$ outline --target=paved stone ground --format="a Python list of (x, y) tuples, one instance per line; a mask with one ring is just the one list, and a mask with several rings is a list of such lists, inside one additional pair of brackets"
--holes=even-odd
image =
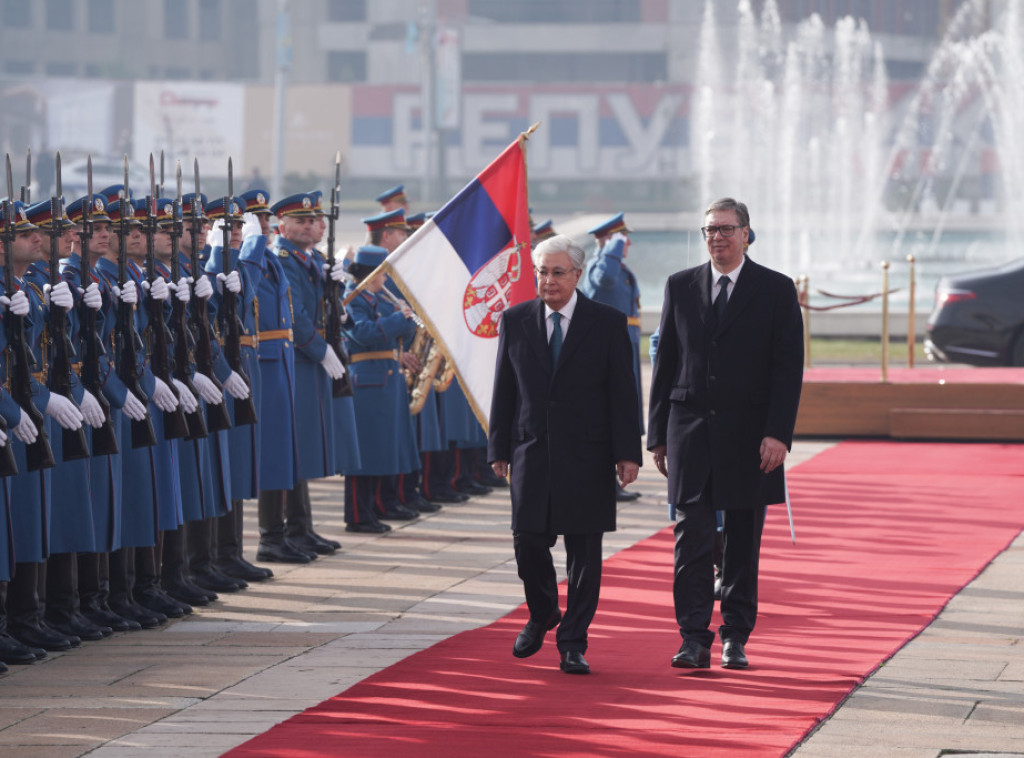
[[(384, 537), (345, 534), (341, 514), (341, 479), (331, 479), (311, 485), (319, 531), (343, 540), (343, 552), (303, 567), (275, 566), (276, 579), (227, 597), (189, 618), (155, 630), (118, 635), (27, 667), (14, 667), (0, 682), (0, 755), (135, 757), (152, 748), (163, 758), (214, 756), (389, 665), (448, 636), (498, 619), (522, 603), (508, 528), (507, 491), (502, 490), (403, 525)], [(1024, 752), (1024, 544), (1023, 537), (953, 601), (935, 623), (854, 693), (829, 721), (794, 752), (798, 756), (939, 756), (943, 750)], [(619, 531), (605, 538), (607, 556), (642, 540), (667, 525), (663, 481), (648, 460), (636, 488), (644, 497), (620, 508)], [(791, 460), (794, 464), (828, 447), (828, 443), (800, 442)], [(247, 503), (247, 535), (255, 535), (254, 506)]]

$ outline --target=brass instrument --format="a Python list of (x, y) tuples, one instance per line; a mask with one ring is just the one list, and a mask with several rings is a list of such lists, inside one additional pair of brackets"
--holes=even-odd
[[(440, 346), (433, 337), (421, 318), (413, 312), (412, 319), (418, 327), (408, 352), (416, 357), (421, 368), (415, 372), (403, 367), (402, 372), (405, 377), (410, 400), (409, 406), (411, 415), (415, 415), (421, 412), (432, 388), (436, 386), (436, 377), (445, 358)], [(397, 309), (405, 303), (385, 287), (379, 294), (392, 303)]]

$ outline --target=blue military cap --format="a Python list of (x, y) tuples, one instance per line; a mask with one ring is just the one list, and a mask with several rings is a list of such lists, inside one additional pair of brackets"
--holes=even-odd
[(319, 190), (314, 190), (308, 193), (313, 202), (314, 211), (316, 215), (326, 215), (323, 206), (323, 192)]
[(404, 209), (400, 208), (361, 219), (361, 222), (367, 225), (367, 229), (371, 232), (384, 230), (393, 228), (400, 229), (408, 229), (405, 217)]
[[(106, 209), (107, 205), (105, 200), (102, 195), (94, 194), (92, 197), (92, 202), (89, 206), (90, 214), (90, 220), (98, 222), (109, 222), (110, 218), (107, 214)], [(82, 223), (85, 214), (86, 206), (89, 202), (89, 196), (84, 196), (74, 201), (66, 207), (66, 213), (70, 221), (75, 224)]]
[(280, 218), (287, 216), (306, 217), (316, 216), (314, 199), (307, 193), (298, 193), (280, 200), (270, 207), (271, 212)]
[(375, 197), (375, 201), (384, 204), (392, 201), (404, 204), (408, 200), (404, 190), (404, 184), (399, 184), (381, 193)]
[(136, 217), (132, 202), (125, 202), (119, 199), (107, 204), (107, 212), (108, 216), (112, 222), (120, 222), (123, 214), (125, 221), (130, 224), (141, 225), (141, 221)]
[(427, 219), (434, 214), (423, 212), (406, 217), (405, 221), (411, 232), (414, 231), (424, 225)]
[(158, 198), (155, 202), (155, 212), (157, 224), (161, 227), (170, 226), (176, 219), (181, 219), (182, 217), (180, 208), (176, 214), (174, 204), (174, 200), (170, 198)]
[(628, 232), (633, 231), (628, 228), (624, 220), (624, 213), (619, 213), (612, 216), (601, 223), (591, 228), (587, 233), (599, 237), (607, 236), (618, 232)]
[(534, 226), (532, 230), (533, 234), (541, 241), (557, 235), (553, 227), (553, 221), (549, 219)]
[(271, 212), (269, 205), (269, 192), (261, 188), (257, 188), (246, 191), (238, 197), (245, 202), (247, 211), (256, 214), (270, 214)]
[[(25, 204), (20, 201), (16, 200), (8, 204), (11, 210), (11, 221), (14, 231), (18, 232), (34, 230), (38, 228), (30, 222), (26, 214), (26, 209)], [(3, 215), (3, 208), (0, 206), (0, 223), (6, 224), (6, 220)]]
[(756, 236), (753, 229), (748, 226), (748, 236), (747, 245), (753, 244), (756, 238)]
[[(206, 204), (204, 209), (208, 220), (214, 220), (225, 218), (225, 208), (224, 197), (218, 197)], [(241, 215), (246, 212), (246, 203), (238, 197), (233, 197), (231, 200), (231, 207), (229, 211), (232, 220), (237, 221), (241, 221)]]
[(106, 205), (108, 207), (114, 202), (118, 200), (123, 196), (124, 190), (124, 184), (115, 184), (101, 190), (97, 194), (103, 197)]
[(204, 194), (199, 192), (198, 199), (198, 209), (196, 205), (197, 194), (193, 192), (182, 195), (182, 210), (183, 218), (189, 220), (193, 219), (196, 209), (200, 212), (199, 220), (204, 221), (209, 220), (205, 214), (205, 208), (209, 198)]
[[(46, 199), (33, 204), (24, 209), (25, 216), (30, 223), (36, 227), (48, 230), (53, 226), (51, 210), (51, 199)], [(63, 214), (58, 220), (59, 226), (63, 229), (71, 228), (73, 225)]]
[(354, 263), (372, 268), (376, 268), (386, 259), (388, 252), (386, 248), (372, 245), (365, 245), (358, 248), (355, 255)]

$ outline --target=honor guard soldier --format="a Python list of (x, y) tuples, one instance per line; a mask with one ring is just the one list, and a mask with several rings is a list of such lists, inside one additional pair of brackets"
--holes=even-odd
[(405, 193), (403, 184), (399, 184), (383, 192), (375, 197), (375, 201), (381, 204), (383, 212), (389, 212), (400, 208), (404, 213), (408, 213), (409, 206), (407, 197)]
[(307, 193), (299, 193), (275, 203), (271, 210), (279, 219), (279, 233), (274, 247), (290, 284), (295, 353), (295, 402), (296, 428), (304, 431), (298, 438), (298, 483), (285, 497), (289, 522), (301, 521), (304, 528), (292, 528), (288, 543), (314, 555), (334, 553), (340, 545), (317, 534), (301, 505), (306, 499), (306, 480), (334, 475), (335, 471), (332, 395), (332, 381), (344, 377), (345, 369), (333, 347), (327, 344), (323, 336), (323, 263), (312, 247), (318, 235), (317, 196)]
[(531, 247), (535, 247), (539, 243), (556, 235), (558, 233), (554, 230), (552, 220), (549, 219), (533, 226), (531, 230)]
[[(594, 235), (597, 249), (596, 255), (589, 260), (580, 283), (580, 291), (597, 302), (612, 306), (627, 316), (627, 324), (633, 348), (634, 371), (640, 408), (643, 409), (639, 354), (640, 332), (640, 295), (637, 279), (625, 263), (630, 247), (629, 229), (625, 222), (623, 213), (618, 213), (590, 229), (588, 233)], [(620, 487), (617, 492), (619, 502), (635, 500), (640, 494), (627, 492)]]
[[(410, 452), (415, 450), (405, 382), (398, 363), (398, 347), (415, 333), (416, 328), (409, 305), (401, 301), (397, 311), (391, 306), (384, 312), (381, 293), (385, 286), (386, 272), (375, 275), (348, 304), (349, 317), (345, 328), (351, 355), (357, 424), (362, 465), (360, 471), (346, 476), (345, 499), (345, 517), (347, 531), (377, 533), (389, 531), (391, 527), (381, 522), (380, 515), (384, 508), (381, 493), (384, 479), (408, 472)], [(372, 274), (388, 255), (386, 248), (369, 245), (359, 248), (349, 271), (356, 283), (348, 286), (349, 291)], [(397, 514), (384, 512), (384, 518), (408, 518)]]

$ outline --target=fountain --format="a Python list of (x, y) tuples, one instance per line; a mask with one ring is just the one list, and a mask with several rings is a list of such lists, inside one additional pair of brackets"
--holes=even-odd
[(922, 281), (920, 307), (927, 306), (934, 281), (940, 274), (1017, 257), (1024, 234), (1024, 162), (1018, 130), (1024, 119), (1024, 39), (1021, 0), (968, 0), (955, 15), (915, 90), (903, 99), (886, 78), (884, 51), (863, 20), (843, 17), (829, 30), (816, 14), (799, 23), (785, 43), (776, 0), (767, 0), (758, 19), (749, 0), (738, 0), (734, 34), (738, 45), (722, 47), (715, 2), (706, 0), (692, 109), (691, 147), (702, 201), (729, 194), (747, 202), (759, 239), (754, 253), (760, 261), (793, 275), (808, 273), (814, 286), (858, 293), (877, 288), (879, 260), (901, 261), (913, 252)]

